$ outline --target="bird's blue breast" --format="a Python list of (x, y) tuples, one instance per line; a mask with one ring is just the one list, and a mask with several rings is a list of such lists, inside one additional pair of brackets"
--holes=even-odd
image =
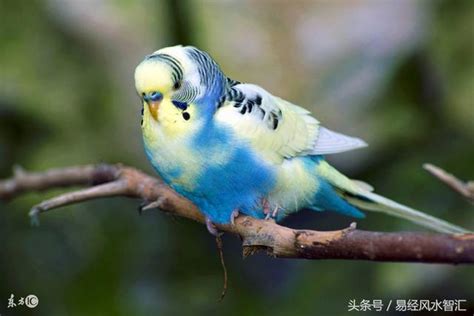
[[(198, 206), (203, 213), (216, 223), (229, 223), (232, 211), (236, 208), (242, 213), (259, 218), (264, 217), (261, 206), (262, 198), (266, 196), (274, 186), (275, 180), (275, 172), (271, 166), (256, 156), (247, 145), (237, 140), (230, 131), (225, 128), (209, 122), (192, 137), (187, 144), (189, 148), (189, 159), (183, 160), (182, 166), (178, 163), (173, 165), (169, 162), (160, 160), (160, 155), (147, 149), (147, 153), (156, 170), (167, 184)], [(191, 184), (180, 182), (184, 178), (191, 178)], [(182, 157), (176, 157), (175, 161), (180, 161)]]
[(248, 147), (234, 139), (231, 133), (225, 129), (212, 125), (202, 130), (194, 139), (194, 146), (197, 152), (206, 148), (210, 150), (220, 148), (231, 152), (229, 158), (225, 161), (209, 161), (196, 181), (196, 192), (198, 196), (194, 197), (199, 207), (216, 223), (227, 223), (233, 210), (236, 209), (245, 214), (260, 218), (264, 215), (261, 210), (261, 199), (267, 195), (274, 185), (275, 179), (274, 172), (271, 167), (256, 157)]

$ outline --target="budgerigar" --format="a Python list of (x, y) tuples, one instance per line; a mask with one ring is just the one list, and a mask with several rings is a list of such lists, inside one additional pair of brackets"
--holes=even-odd
[(365, 147), (366, 143), (360, 139), (334, 132), (324, 127), (306, 110), (271, 94), (257, 85), (238, 82), (225, 76), (215, 61), (206, 53), (194, 47), (174, 46), (161, 49), (146, 57), (137, 67), (135, 73), (135, 86), (143, 104), (142, 129), (146, 154), (158, 173), (168, 185), (194, 203), (206, 217), (209, 231), (216, 233), (213, 223), (230, 224), (239, 212), (257, 218), (274, 217), (277, 221), (303, 208), (319, 211), (328, 210), (359, 218), (365, 216), (359, 209), (383, 212), (406, 219), (439, 232), (462, 233), (466, 230), (373, 193), (369, 185), (348, 178), (327, 163), (323, 156)]

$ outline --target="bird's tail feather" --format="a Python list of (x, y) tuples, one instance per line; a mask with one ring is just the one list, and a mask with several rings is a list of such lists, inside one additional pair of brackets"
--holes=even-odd
[(356, 180), (352, 180), (340, 173), (326, 162), (322, 160), (317, 167), (319, 175), (331, 184), (338, 194), (348, 202), (357, 207), (364, 210), (382, 212), (397, 217), (402, 218), (438, 232), (449, 233), (468, 233), (471, 232), (461, 227), (401, 204), (379, 195), (372, 192), (373, 188), (366, 184)]
[(401, 204), (372, 192), (367, 191), (365, 192), (360, 192), (357, 195), (345, 196), (346, 200), (350, 203), (364, 210), (381, 212), (408, 220), (424, 227), (443, 233), (468, 233), (469, 231), (461, 227), (409, 207)]

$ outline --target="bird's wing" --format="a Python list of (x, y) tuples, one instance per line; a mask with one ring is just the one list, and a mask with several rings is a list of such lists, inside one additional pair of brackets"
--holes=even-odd
[(308, 111), (273, 95), (257, 85), (237, 83), (231, 87), (221, 101), (215, 116), (216, 121), (233, 129), (237, 135), (248, 141), (262, 155), (274, 162), (281, 162), (285, 159), (297, 156), (330, 154), (342, 152), (367, 146), (365, 142), (360, 139), (340, 134), (323, 127), (319, 123)]

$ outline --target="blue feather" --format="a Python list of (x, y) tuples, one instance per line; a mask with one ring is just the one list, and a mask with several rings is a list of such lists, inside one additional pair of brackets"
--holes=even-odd
[(318, 177), (319, 182), (319, 186), (314, 198), (314, 204), (310, 207), (317, 211), (325, 211), (325, 210), (337, 212), (345, 215), (357, 218), (364, 218), (365, 214), (347, 202), (342, 198), (338, 195), (334, 189), (327, 181), (320, 177)]
[(229, 223), (232, 211), (237, 208), (242, 213), (258, 218), (264, 217), (261, 207), (261, 199), (267, 195), (273, 187), (275, 182), (274, 171), (267, 165), (263, 165), (252, 153), (251, 149), (241, 144), (237, 144), (228, 131), (210, 122), (194, 139), (193, 145), (200, 150), (211, 150), (219, 144), (234, 144), (232, 155), (225, 163), (215, 163), (211, 161), (196, 181), (197, 185), (194, 191), (201, 193), (197, 196), (188, 196), (214, 223)]
[[(173, 181), (183, 174), (180, 168), (170, 170), (168, 165), (165, 171), (158, 163), (152, 163), (155, 169), (167, 184), (179, 193), (190, 200), (214, 223), (226, 224), (230, 222), (232, 212), (236, 209), (241, 213), (258, 218), (264, 218), (265, 214), (262, 211), (261, 204), (262, 198), (266, 197), (274, 186), (275, 182), (274, 170), (268, 165), (262, 164), (246, 145), (237, 142), (229, 131), (209, 121), (204, 128), (194, 135), (190, 143), (197, 154), (210, 152), (229, 144), (233, 144), (231, 155), (222, 162), (210, 161), (201, 167), (201, 172), (195, 180), (194, 188), (190, 190)], [(147, 154), (152, 162), (154, 161), (152, 152), (146, 150)]]
[(223, 165), (218, 165), (207, 168), (197, 180), (196, 192), (204, 193), (203, 199), (192, 197), (204, 213), (210, 217), (213, 222), (220, 223), (228, 223), (233, 210), (238, 208), (240, 212), (258, 218), (263, 218), (264, 214), (261, 210), (261, 199), (266, 196), (273, 186), (274, 178), (270, 170), (257, 164), (251, 157), (248, 151), (244, 149), (237, 149), (229, 162)]

